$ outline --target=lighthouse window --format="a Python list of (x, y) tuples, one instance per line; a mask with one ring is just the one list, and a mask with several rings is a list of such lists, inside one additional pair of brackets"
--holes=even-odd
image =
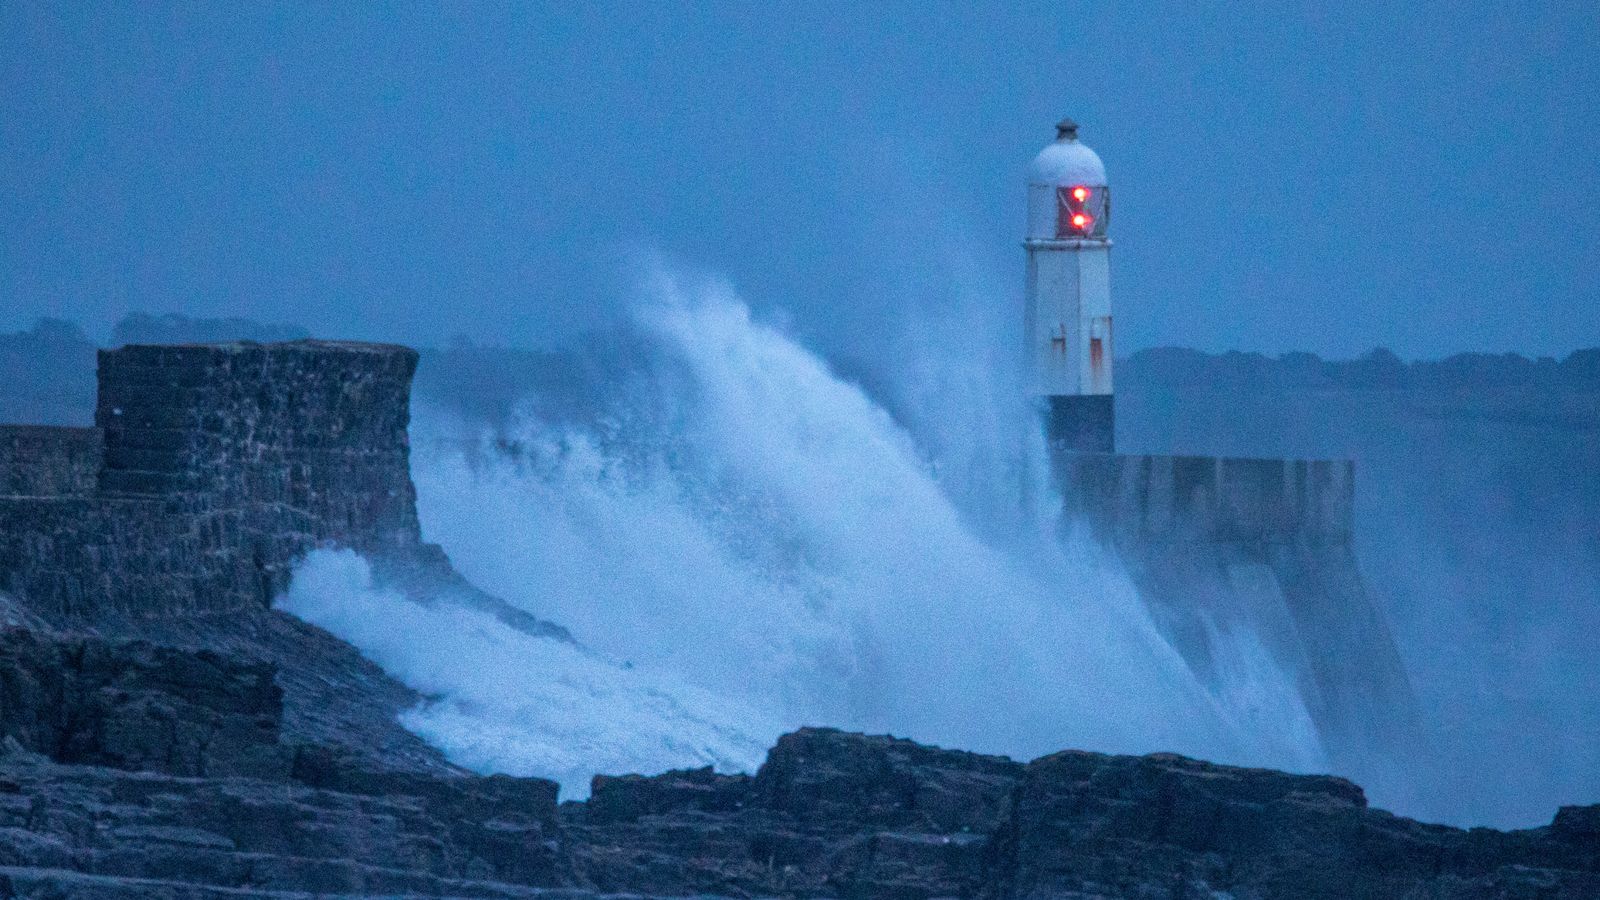
[(1108, 206), (1107, 188), (1087, 185), (1064, 185), (1057, 188), (1058, 215), (1056, 238), (1063, 239), (1102, 237), (1105, 233)]

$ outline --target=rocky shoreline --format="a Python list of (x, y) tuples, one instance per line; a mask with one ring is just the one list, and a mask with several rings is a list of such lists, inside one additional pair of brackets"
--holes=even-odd
[(1065, 751), (1029, 763), (826, 729), (804, 729), (781, 738), (755, 775), (725, 775), (702, 770), (596, 778), (589, 801), (558, 803), (554, 782), (384, 766), (377, 756), (299, 739), (283, 729), (284, 699), (272, 665), (225, 654), (12, 628), (0, 635), (0, 897), (175, 898), (400, 895), (480, 897), (883, 897), (900, 898), (1189, 897), (1600, 897), (1600, 806), (1562, 808), (1549, 826), (1509, 832), (1423, 824), (1368, 807), (1360, 787), (1342, 779), (1221, 766), (1166, 754), (1136, 757)]

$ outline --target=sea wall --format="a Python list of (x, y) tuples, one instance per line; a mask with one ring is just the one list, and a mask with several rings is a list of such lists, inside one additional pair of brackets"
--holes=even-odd
[(17, 496), (51, 497), (58, 496), (86, 496), (94, 491), (102, 459), (102, 437), (97, 429), (50, 426), (0, 425), (0, 497)]
[(298, 341), (289, 343), (127, 347), (100, 353), (96, 423), (105, 434), (105, 464), (100, 475), (101, 492), (111, 495), (204, 497), (208, 510), (248, 507), (252, 518), (268, 518), (279, 510), (306, 534), (349, 542), (416, 540), (419, 532), (409, 471), (407, 435), (410, 383), (418, 361), (416, 351), (392, 345)]
[(1412, 735), (1416, 716), (1415, 701), (1394, 640), (1361, 575), (1353, 548), (1356, 469), (1349, 460), (1299, 460), (1058, 453), (1053, 460), (1071, 519), (1085, 524), (1100, 540), (1116, 549), (1163, 631), (1199, 674), (1219, 683), (1225, 642), (1259, 641), (1279, 668), (1296, 678), (1300, 695), (1325, 741), (1335, 753), (1395, 746)]
[(297, 340), (289, 343), (125, 347), (100, 353), (95, 429), (9, 427), (0, 431), (0, 589), (50, 619), (110, 619), (260, 608), (285, 586), (294, 560), (315, 546), (329, 543), (403, 558), (421, 547), (406, 432), (416, 352), (399, 346)]
[(1344, 543), (1352, 537), (1355, 481), (1354, 462), (1346, 460), (1300, 460), (1074, 453), (1057, 455), (1056, 466), (1071, 489), (1068, 494), (1073, 509), (1120, 541), (1174, 542), (1191, 541)]

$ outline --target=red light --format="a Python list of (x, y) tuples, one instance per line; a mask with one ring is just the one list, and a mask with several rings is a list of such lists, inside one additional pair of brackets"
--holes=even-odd
[(1074, 227), (1081, 230), (1086, 230), (1091, 219), (1088, 215), (1081, 213), (1077, 213), (1072, 216), (1071, 221)]
[(1077, 186), (1072, 189), (1072, 197), (1079, 202), (1083, 202), (1087, 200), (1090, 195), (1089, 189), (1082, 186)]

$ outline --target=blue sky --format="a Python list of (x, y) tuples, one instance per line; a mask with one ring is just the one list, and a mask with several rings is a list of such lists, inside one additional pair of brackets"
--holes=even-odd
[(1556, 354), (1600, 343), (1600, 178), (1600, 17), (1592, 3), (1222, 4), (1187, 2), (598, 4), (37, 4), (0, 0), (0, 330), (16, 329), (45, 314), (78, 319), (96, 335), (129, 310), (300, 322), (322, 335), (435, 343), (459, 333), (480, 342), (550, 345), (613, 314), (646, 253), (728, 276), (757, 309), (784, 315), (813, 344), (861, 353), (910, 308), (925, 312), (976, 293), (1010, 316), (1021, 298), (1022, 170), (1067, 113), (1106, 161), (1115, 198), (1113, 284), (1121, 351), (1158, 344), (1350, 356), (1383, 344), (1410, 358), (1471, 350)]

